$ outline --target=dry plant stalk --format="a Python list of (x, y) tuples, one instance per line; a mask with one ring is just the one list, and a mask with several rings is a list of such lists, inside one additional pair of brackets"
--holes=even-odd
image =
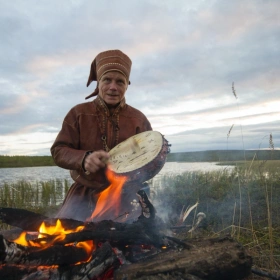
[(183, 216), (183, 221), (185, 221), (188, 216), (193, 209), (197, 207), (199, 203), (197, 201), (197, 203), (186, 210)]
[(231, 129), (230, 127), (229, 131), (227, 135), (227, 137), (228, 139), (233, 128), (234, 124), (232, 124)]
[(236, 99), (238, 99), (237, 94), (236, 96), (236, 92), (234, 86), (234, 82), (232, 82), (232, 91)]
[(270, 133), (269, 142), (269, 148), (272, 150), (274, 150), (274, 144), (273, 140), (272, 133)]

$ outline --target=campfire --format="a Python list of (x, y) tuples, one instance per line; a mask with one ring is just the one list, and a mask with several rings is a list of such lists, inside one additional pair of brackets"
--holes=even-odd
[[(50, 218), (21, 209), (0, 208), (0, 219), (4, 222), (23, 230), (18, 238), (12, 239), (4, 234), (0, 236), (0, 279), (21, 279), (25, 280), (56, 279), (84, 280), (95, 279), (150, 279), (145, 277), (152, 276), (156, 279), (242, 279), (250, 274), (251, 260), (242, 246), (227, 237), (208, 240), (188, 240), (188, 242), (178, 239), (174, 233), (179, 226), (170, 228), (156, 215), (156, 211), (144, 190), (138, 191), (139, 214), (137, 219), (131, 223), (127, 223), (131, 213), (120, 213), (119, 203), (123, 185), (126, 181), (126, 176), (116, 176), (111, 170), (107, 175), (112, 184), (101, 193), (94, 211), (87, 221), (83, 222), (69, 219), (58, 219)], [(194, 231), (205, 214), (200, 212), (197, 222), (190, 231)]]

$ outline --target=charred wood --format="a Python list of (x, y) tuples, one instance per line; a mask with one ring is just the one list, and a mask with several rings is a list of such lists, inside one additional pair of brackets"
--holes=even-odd
[[(127, 266), (124, 256), (117, 256), (117, 250), (112, 248), (108, 242), (105, 243), (92, 254), (92, 259), (87, 263), (75, 266), (67, 265), (63, 260), (58, 268), (51, 268), (32, 271), (24, 278), (6, 278), (8, 279), (41, 280), (46, 279), (53, 280), (66, 279), (75, 280), (82, 279), (84, 280), (93, 279), (105, 273), (111, 272), (120, 266), (120, 260), (123, 260), (124, 265), (120, 269), (116, 271), (114, 276), (116, 280), (121, 279), (151, 279), (155, 280), (160, 279), (188, 279), (192, 280), (207, 279), (227, 279), (231, 280), (238, 279), (243, 279), (249, 275), (251, 270), (252, 261), (251, 257), (247, 255), (245, 250), (240, 244), (229, 238), (220, 238), (222, 239), (192, 240), (192, 247), (184, 250), (183, 246), (176, 248), (168, 248), (160, 252), (156, 251), (149, 255), (145, 255), (145, 259)], [(31, 265), (38, 265), (38, 262), (29, 260), (27, 256), (21, 251), (23, 246), (18, 245), (16, 248), (12, 247), (11, 250), (15, 255), (9, 252), (9, 257), (16, 263), (29, 264), (31, 270)], [(57, 250), (64, 250), (67, 246), (61, 246), (57, 245), (46, 255), (55, 255)], [(1, 277), (11, 267), (9, 263), (0, 270)], [(21, 277), (24, 270), (20, 269), (17, 271)], [(32, 252), (34, 258), (36, 253), (40, 254), (43, 252)], [(3, 264), (3, 253), (0, 258)], [(57, 255), (55, 262), (60, 259)], [(46, 263), (49, 265), (52, 261)], [(41, 260), (44, 258), (40, 256)]]
[(56, 236), (48, 236), (41, 238), (32, 240), (36, 243), (39, 243), (43, 241), (47, 242), (51, 242), (57, 245), (64, 245), (69, 243), (85, 241), (90, 240), (94, 240), (96, 244), (99, 242), (110, 242), (113, 246), (122, 247), (129, 245), (152, 245), (158, 248), (168, 245), (169, 246), (176, 247), (180, 246), (187, 249), (191, 247), (191, 245), (176, 238), (164, 235), (159, 229), (151, 224), (145, 223), (145, 220), (140, 220), (132, 224), (117, 223), (110, 220), (105, 220), (98, 223), (86, 223), (84, 230), (67, 234), (63, 240), (55, 241)]
[[(91, 222), (83, 222), (66, 219), (59, 219), (65, 229), (73, 229), (81, 225), (85, 226), (82, 231), (67, 234), (63, 240), (55, 241), (56, 236), (47, 235), (43, 238), (32, 239), (33, 242), (41, 243), (42, 241), (51, 242), (52, 246), (44, 249), (39, 249), (35, 247), (25, 247), (8, 240), (0, 234), (0, 278), (10, 280), (41, 280), (45, 279), (52, 280), (68, 279), (73, 280), (81, 280), (97, 279), (101, 276), (106, 280), (106, 274), (115, 272), (114, 279), (118, 280), (141, 279), (148, 279), (152, 280), (165, 279), (171, 280), (184, 279), (194, 280), (205, 279), (226, 279), (230, 280), (243, 279), (251, 273), (252, 260), (241, 245), (230, 238), (210, 239), (192, 239), (191, 243), (166, 235), (165, 225), (158, 219), (144, 196), (142, 194), (142, 214), (137, 221), (131, 224), (118, 223), (110, 220), (101, 221), (97, 223)], [(37, 231), (43, 221), (48, 225), (55, 225), (58, 219), (53, 219), (20, 209), (0, 208), (0, 220), (28, 231)], [(86, 263), (78, 265), (73, 265), (80, 261), (87, 261), (90, 256), (82, 249), (72, 244), (78, 242), (91, 240), (100, 245), (92, 254), (91, 259)], [(58, 265), (58, 267), (49, 267), (45, 269), (36, 269), (42, 265), (47, 266)], [(148, 247), (147, 251), (141, 249), (143, 245)], [(7, 278), (14, 274), (15, 278)], [(133, 264), (127, 265), (128, 261)]]
[(194, 277), (193, 279), (223, 279), (228, 280), (243, 279), (251, 274), (252, 258), (248, 255), (247, 255), (245, 250), (240, 244), (229, 238), (225, 238), (221, 239), (194, 240), (193, 244), (194, 246), (189, 250), (170, 250), (168, 252), (162, 252), (148, 259), (126, 266), (121, 267), (115, 274), (115, 279), (118, 280), (124, 279), (128, 280), (133, 279), (149, 279), (150, 276), (155, 277), (153, 279), (165, 279), (160, 277), (161, 274), (169, 277), (168, 279), (192, 279), (189, 277)]
[(109, 243), (105, 243), (93, 253), (91, 261), (79, 265), (73, 266), (62, 266), (54, 268), (51, 267), (47, 268), (41, 268), (18, 278), (12, 278), (15, 280), (59, 280), (63, 279), (72, 280), (80, 280), (99, 279), (103, 279), (102, 276), (109, 272), (111, 272), (119, 267), (120, 263), (118, 258), (113, 249)]
[[(89, 240), (96, 240), (96, 242), (102, 242), (109, 241), (113, 244), (118, 244), (119, 246), (123, 246), (131, 244), (146, 244), (150, 245), (154, 243), (152, 239), (144, 233), (140, 233), (134, 232), (133, 235), (128, 233), (115, 231), (116, 230), (109, 231), (105, 230), (103, 231), (84, 231), (73, 233), (67, 234), (64, 240), (59, 241), (55, 241), (55, 245), (64, 245), (69, 243), (78, 242)], [(35, 242), (39, 242), (44, 241), (51, 242), (57, 236), (49, 237), (32, 240)], [(159, 246), (164, 243), (159, 241), (161, 240), (157, 240), (157, 245)]]
[(39, 249), (36, 247), (27, 247), (5, 240), (1, 234), (0, 236), (0, 264), (13, 264), (29, 266), (52, 265), (67, 265), (76, 263), (80, 261), (87, 261), (88, 257), (85, 251), (81, 248), (74, 246), (69, 246), (55, 245), (48, 248), (43, 249)]
[(23, 229), (23, 230), (36, 231), (38, 230), (42, 222), (43, 221), (49, 217), (29, 211), (24, 209), (10, 208), (2, 208), (4, 207), (0, 208), (0, 219), (3, 222), (16, 227)]
[[(3, 222), (21, 229), (27, 231), (37, 231), (42, 223), (45, 222), (46, 225), (55, 225), (58, 218), (50, 218), (46, 216), (29, 211), (24, 209), (14, 208), (5, 208), (1, 207), (0, 210), (0, 220)], [(79, 226), (84, 225), (84, 222), (71, 219), (65, 219), (60, 219), (60, 220), (64, 229), (74, 229)]]

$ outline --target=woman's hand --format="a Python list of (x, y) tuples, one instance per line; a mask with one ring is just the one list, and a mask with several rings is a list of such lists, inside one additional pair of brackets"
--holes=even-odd
[(86, 171), (87, 172), (94, 173), (98, 171), (100, 169), (105, 167), (107, 162), (110, 157), (109, 153), (106, 152), (102, 150), (98, 150), (100, 151), (95, 151), (85, 157), (84, 162), (84, 168)]

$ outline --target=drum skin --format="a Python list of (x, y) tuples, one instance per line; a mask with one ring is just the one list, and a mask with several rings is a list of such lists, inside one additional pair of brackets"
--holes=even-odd
[(127, 176), (127, 182), (138, 182), (142, 183), (154, 177), (161, 170), (165, 163), (167, 155), (170, 151), (170, 145), (163, 135), (156, 131), (147, 131), (131, 137), (118, 145), (109, 152), (111, 156), (107, 167), (114, 172), (116, 176)]

